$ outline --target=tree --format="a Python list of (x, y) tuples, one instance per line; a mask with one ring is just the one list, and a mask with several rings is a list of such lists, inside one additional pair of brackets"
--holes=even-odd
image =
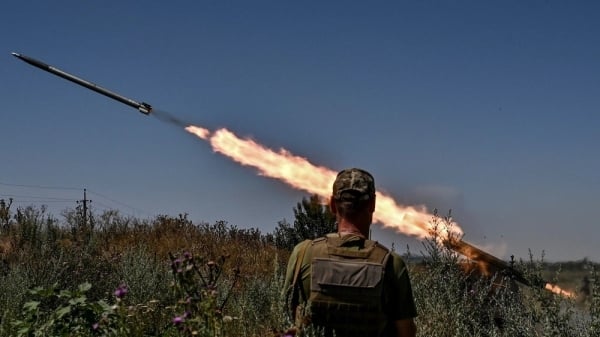
[(319, 195), (312, 195), (311, 197), (302, 199), (302, 201), (298, 203), (294, 209), (295, 220), (292, 226), (284, 220), (279, 222), (274, 234), (275, 244), (278, 248), (292, 250), (295, 245), (304, 240), (309, 239), (314, 239), (336, 231), (336, 221), (335, 216), (330, 210), (328, 205), (323, 205)]

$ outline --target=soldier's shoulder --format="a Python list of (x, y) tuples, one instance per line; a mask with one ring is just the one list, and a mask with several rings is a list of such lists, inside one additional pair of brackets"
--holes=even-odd
[(296, 254), (300, 251), (304, 249), (308, 246), (312, 244), (313, 240), (308, 239), (306, 240), (299, 242), (301, 243), (296, 244), (293, 250), (292, 254), (296, 253)]
[(396, 272), (400, 272), (404, 271), (407, 267), (406, 260), (401, 255), (394, 251), (393, 250), (390, 254), (390, 258), (393, 267)]

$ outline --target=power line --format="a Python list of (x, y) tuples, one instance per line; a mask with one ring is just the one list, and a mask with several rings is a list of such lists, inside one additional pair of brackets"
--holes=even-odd
[(114, 210), (114, 207), (110, 206), (96, 200), (94, 203), (95, 205), (94, 209), (100, 209), (105, 211), (110, 210)]
[(19, 203), (17, 204), (28, 203), (70, 203), (74, 201), (72, 200), (67, 201), (49, 200), (41, 200), (37, 199), (39, 200), (13, 200), (13, 203)]
[[(95, 206), (94, 205), (94, 210), (98, 211), (105, 211), (103, 212), (110, 211), (115, 211), (114, 207), (95, 200), (94, 202)], [(135, 218), (137, 216), (136, 215), (129, 212), (125, 212), (121, 210), (115, 210), (121, 215), (123, 215)]]
[(150, 212), (145, 211), (122, 202), (106, 196), (97, 192), (90, 190), (87, 191), (91, 194), (93, 194), (103, 198), (120, 205), (123, 206), (124, 206), (132, 210), (137, 212), (142, 213), (150, 214)]
[(71, 202), (75, 200), (72, 198), (62, 198), (43, 196), (26, 195), (6, 194), (0, 194), (0, 197), (19, 198), (31, 198), (48, 200), (57, 201)]
[[(18, 184), (14, 183), (0, 182), (0, 186), (4, 186), (26, 188), (37, 189), (56, 190), (79, 191), (84, 190), (84, 200), (79, 200), (80, 203), (84, 201), (87, 209), (87, 199), (85, 196), (86, 190), (91, 194), (98, 196), (118, 205), (125, 207), (136, 213), (140, 213), (149, 215), (153, 214), (148, 211), (135, 207), (95, 191), (82, 188), (63, 186), (34, 185), (32, 184)], [(1, 194), (0, 197), (13, 197), (26, 198), (41, 199), (39, 200), (26, 201), (20, 200), (14, 200), (19, 203), (28, 202), (77, 202), (77, 198), (61, 198), (46, 196), (25, 195), (7, 194)], [(109, 209), (114, 209), (116, 208), (105, 205)]]
[(31, 188), (44, 189), (68, 190), (76, 190), (80, 191), (82, 189), (80, 188), (71, 187), (51, 186), (34, 185), (18, 184), (13, 184), (0, 182), (0, 185), (6, 186), (19, 187)]

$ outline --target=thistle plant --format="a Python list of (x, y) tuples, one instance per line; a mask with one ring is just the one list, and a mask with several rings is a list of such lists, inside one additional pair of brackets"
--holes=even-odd
[(178, 257), (171, 255), (171, 267), (174, 278), (173, 288), (179, 300), (172, 308), (174, 315), (172, 319), (172, 325), (184, 336), (224, 336), (227, 324), (231, 322), (234, 318), (224, 314), (225, 307), (239, 276), (239, 269), (235, 267), (232, 280), (228, 289), (224, 289), (224, 283), (221, 279), (224, 270), (223, 266), (226, 260), (226, 256), (222, 256), (217, 262), (212, 260), (206, 261), (194, 258), (191, 253), (187, 252)]
[[(250, 337), (291, 336), (295, 334), (281, 294), (288, 252), (275, 249), (273, 240), (223, 223), (194, 226), (184, 218), (159, 217), (152, 221), (117, 218), (95, 228), (89, 241), (79, 241), (71, 234), (69, 226), (48, 226), (36, 217), (36, 212), (23, 212), (19, 218), (11, 217), (6, 231), (0, 233), (0, 280), (0, 337), (31, 336), (117, 336), (133, 337), (156, 336), (174, 337), (191, 336), (209, 337), (246, 336)], [(580, 262), (575, 264), (575, 273), (555, 277), (541, 274), (549, 271), (549, 264), (530, 257), (531, 261), (514, 261), (511, 265), (533, 283), (545, 279), (577, 293), (577, 283), (585, 274), (588, 284), (580, 303), (552, 294), (540, 287), (519, 285), (499, 274), (483, 279), (460, 268), (464, 263), (456, 253), (440, 243), (452, 222), (449, 217), (435, 219), (430, 238), (423, 242), (422, 256), (406, 257), (419, 315), (417, 321), (419, 336), (494, 336), (524, 337), (571, 336), (600, 337), (600, 279), (597, 263), (590, 263), (585, 271)], [(224, 249), (232, 256), (208, 259), (198, 257), (220, 256)], [(318, 331), (304, 330), (305, 336), (322, 336)], [(193, 251), (176, 256), (167, 253)]]

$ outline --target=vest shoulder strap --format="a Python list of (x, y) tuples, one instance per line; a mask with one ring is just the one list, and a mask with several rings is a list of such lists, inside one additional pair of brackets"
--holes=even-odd
[(364, 241), (363, 248), (359, 250), (348, 249), (348, 247), (345, 240), (335, 235), (328, 235), (328, 236), (313, 240), (311, 247), (312, 257), (327, 257), (339, 259), (340, 258), (361, 259), (379, 263), (386, 265), (390, 250), (376, 241), (367, 239)]

